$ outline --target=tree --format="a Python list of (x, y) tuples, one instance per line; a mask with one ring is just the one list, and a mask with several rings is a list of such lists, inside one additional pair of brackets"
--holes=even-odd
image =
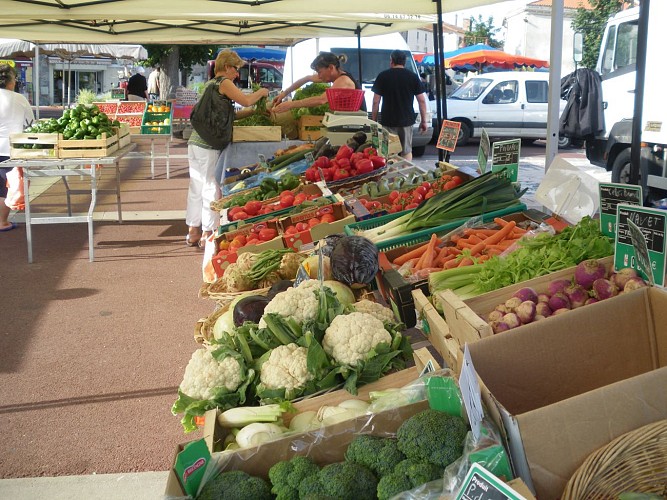
[[(183, 85), (187, 80), (187, 76), (192, 70), (192, 66), (198, 64), (205, 64), (209, 60), (214, 59), (219, 47), (218, 45), (143, 45), (146, 49), (148, 53), (148, 57), (144, 64), (151, 66), (160, 65), (167, 78), (165, 79), (168, 83), (167, 87), (163, 92), (161, 88), (161, 98), (173, 97), (174, 89), (179, 84)], [(179, 80), (179, 72), (182, 72), (183, 80)], [(177, 82), (176, 85), (172, 82)]]
[(580, 65), (587, 68), (595, 68), (597, 61), (602, 37), (607, 20), (621, 10), (624, 4), (623, 0), (588, 0), (593, 9), (586, 9), (582, 7), (578, 7), (574, 18), (571, 25), (575, 32), (581, 32), (583, 35), (583, 56)]
[(469, 29), (465, 34), (464, 39), (466, 45), (485, 44), (495, 48), (502, 49), (503, 43), (494, 38), (501, 29), (493, 27), (493, 17), (489, 16), (486, 22), (482, 21), (482, 17), (480, 14), (476, 20), (471, 17)]

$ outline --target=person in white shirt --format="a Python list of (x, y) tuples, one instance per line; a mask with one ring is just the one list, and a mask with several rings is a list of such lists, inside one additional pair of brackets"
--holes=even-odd
[(148, 88), (149, 98), (158, 99), (160, 95), (160, 90), (159, 83), (161, 70), (159, 65), (156, 65), (153, 70), (149, 75), (148, 80)]
[(35, 119), (31, 106), (24, 96), (15, 92), (16, 78), (16, 70), (8, 64), (0, 64), (0, 233), (16, 228), (16, 224), (7, 220), (11, 211), (5, 203), (7, 192), (6, 184), (7, 180), (6, 174), (12, 168), (3, 168), (1, 163), (9, 159), (10, 153), (9, 135), (13, 133), (19, 133)]

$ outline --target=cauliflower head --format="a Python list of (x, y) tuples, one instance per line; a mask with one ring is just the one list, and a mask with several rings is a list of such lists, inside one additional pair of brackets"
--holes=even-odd
[(260, 375), (260, 379), (267, 389), (282, 389), (291, 390), (301, 388), (314, 377), (309, 373), (307, 367), (307, 349), (292, 343), (277, 347), (272, 350), (268, 360), (262, 364)]
[(364, 360), (370, 351), (376, 346), (381, 343), (391, 344), (392, 340), (391, 334), (384, 327), (383, 322), (371, 314), (362, 312), (354, 312), (349, 314), (336, 316), (326, 330), (323, 340), (322, 345), (326, 353), (332, 356), (338, 363), (356, 366), (360, 361)]
[(383, 322), (395, 322), (396, 320), (392, 310), (378, 303), (365, 299), (355, 303), (354, 306), (356, 312), (361, 312), (370, 314)]
[[(288, 289), (275, 295), (273, 299), (269, 302), (264, 310), (264, 315), (274, 313), (287, 318), (291, 317), (300, 323), (313, 319), (318, 315), (319, 301), (315, 291), (319, 285), (317, 280), (306, 280), (297, 287)], [(267, 325), (263, 318), (259, 322), (259, 328), (265, 328)]]
[(228, 356), (220, 361), (213, 357), (209, 349), (204, 348), (195, 350), (185, 370), (184, 377), (179, 387), (182, 392), (191, 398), (203, 400), (212, 399), (214, 389), (218, 387), (225, 387), (228, 391), (233, 392), (237, 390), (243, 381), (242, 367), (235, 358)]

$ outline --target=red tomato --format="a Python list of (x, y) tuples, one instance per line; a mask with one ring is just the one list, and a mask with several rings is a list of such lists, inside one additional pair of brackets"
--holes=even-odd
[(449, 190), (455, 188), (457, 185), (455, 181), (451, 180), (447, 182), (446, 182), (443, 187), (445, 190)]
[(261, 243), (263, 242), (259, 239), (255, 238), (252, 238), (247, 241), (246, 246), (251, 245), (256, 245)]
[(302, 203), (307, 200), (307, 195), (304, 193), (300, 193), (295, 196), (293, 201), (293, 205), (298, 205)]
[(400, 194), (398, 191), (394, 190), (389, 195), (389, 200), (393, 202), (394, 201), (398, 198), (399, 198)]
[(451, 180), (456, 183), (457, 186), (463, 183), (463, 179), (459, 176), (455, 175), (456, 176), (453, 176)]
[(308, 225), (311, 227), (313, 227), (319, 224), (320, 224), (321, 220), (316, 217), (315, 217), (308, 220)]
[(285, 233), (286, 235), (290, 235), (294, 234), (298, 232), (295, 226), (293, 225), (291, 225), (286, 228)]
[(423, 196), (428, 192), (428, 188), (422, 185), (421, 185), (415, 189), (414, 192), (417, 193), (421, 194)]
[(435, 195), (435, 192), (432, 190), (430, 190), (425, 194), (424, 199), (429, 199)]
[(336, 220), (334, 215), (329, 213), (330, 214), (325, 214), (321, 217), (320, 221), (323, 223), (332, 223)]
[(405, 210), (409, 210), (412, 209), (417, 208), (418, 204), (419, 203), (410, 203), (404, 207)]
[(422, 182), (421, 186), (425, 187), (425, 188), (429, 189), (431, 188), (431, 184), (429, 182), (425, 181), (423, 182)]
[(295, 227), (297, 232), (300, 232), (308, 230), (310, 227), (310, 225), (308, 223), (304, 222), (298, 222)]
[(239, 234), (235, 236), (232, 241), (236, 240), (242, 243), (242, 245), (245, 245), (247, 241), (247, 239), (246, 235), (243, 234)]
[(411, 201), (414, 203), (420, 203), (424, 199), (423, 195), (419, 192), (415, 192), (412, 194)]
[(237, 213), (238, 212), (243, 211), (243, 208), (239, 206), (234, 206), (228, 210), (228, 216), (230, 217)]
[(258, 235), (260, 240), (265, 241), (269, 241), (276, 237), (278, 233), (276, 229), (270, 228), (265, 228), (261, 230), (260, 230)]

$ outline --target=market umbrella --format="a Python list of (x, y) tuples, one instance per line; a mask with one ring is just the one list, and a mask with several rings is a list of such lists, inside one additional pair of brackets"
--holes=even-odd
[(476, 71), (481, 72), (485, 69), (491, 67), (495, 69), (506, 69), (511, 70), (522, 67), (543, 68), (548, 68), (550, 64), (546, 61), (518, 55), (508, 54), (498, 50), (487, 50), (485, 49), (461, 54), (446, 60), (447, 65), (456, 70), (470, 70), (471, 65)]
[[(482, 50), (500, 50), (485, 44), (475, 44), (468, 46), (464, 47), (451, 51), (446, 52), (443, 54), (446, 64), (447, 60), (457, 56), (461, 54)], [(432, 53), (427, 53), (423, 55), (420, 61), (420, 64), (426, 66), (431, 66), (435, 65), (435, 55)]]

